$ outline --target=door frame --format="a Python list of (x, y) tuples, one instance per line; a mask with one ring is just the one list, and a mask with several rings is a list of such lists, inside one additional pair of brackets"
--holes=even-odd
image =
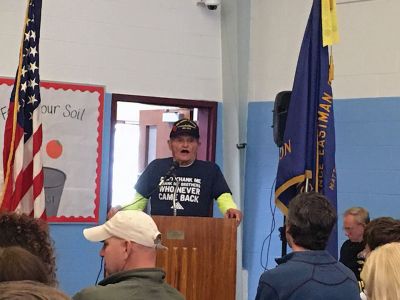
[(202, 137), (203, 142), (205, 139), (207, 142), (206, 156), (209, 161), (215, 162), (216, 144), (217, 112), (218, 102), (214, 101), (197, 100), (173, 98), (168, 98), (148, 96), (132, 95), (112, 93), (111, 114), (110, 139), (109, 164), (108, 170), (109, 172), (107, 206), (107, 211), (111, 208), (112, 202), (112, 191), (113, 169), (114, 145), (115, 127), (117, 120), (117, 102), (128, 102), (145, 104), (172, 107), (170, 106), (186, 108), (198, 108), (200, 117), (198, 122), (201, 129), (205, 124), (207, 128), (206, 137)]

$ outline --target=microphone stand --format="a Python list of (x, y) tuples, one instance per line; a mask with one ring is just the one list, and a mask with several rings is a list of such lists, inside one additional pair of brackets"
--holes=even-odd
[(176, 199), (177, 191), (180, 183), (175, 174), (173, 176), (175, 182), (174, 184), (173, 201), (173, 216), (177, 216)]
[(283, 221), (283, 226), (281, 227), (279, 227), (279, 231), (280, 235), (279, 234), (282, 243), (281, 248), (281, 257), (285, 256), (287, 253), (287, 248), (286, 231), (286, 216), (284, 216)]

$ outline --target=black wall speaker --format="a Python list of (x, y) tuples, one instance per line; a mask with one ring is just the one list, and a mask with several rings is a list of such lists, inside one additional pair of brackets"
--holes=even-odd
[(291, 96), (292, 92), (290, 91), (282, 91), (277, 94), (275, 100), (273, 114), (273, 136), (275, 144), (279, 147), (283, 146), (283, 141), (288, 111)]

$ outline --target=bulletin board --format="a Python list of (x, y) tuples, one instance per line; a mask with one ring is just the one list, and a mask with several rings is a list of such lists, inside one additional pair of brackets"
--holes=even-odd
[[(42, 81), (40, 86), (41, 100), (41, 113), (43, 132), (42, 155), (44, 179), (44, 186), (46, 201), (46, 212), (49, 222), (98, 222), (100, 191), (101, 162), (103, 113), (104, 93), (104, 87), (87, 85), (51, 82)], [(14, 79), (0, 78), (0, 140), (1, 150), (3, 149), (4, 129)], [(0, 182), (3, 182), (3, 171), (0, 167)], [(0, 154), (0, 166), (3, 166), (3, 158)]]

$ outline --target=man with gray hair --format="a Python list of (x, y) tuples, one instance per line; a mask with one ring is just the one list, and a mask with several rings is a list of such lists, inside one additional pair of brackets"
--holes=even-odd
[(73, 296), (73, 300), (101, 300), (116, 299), (120, 300), (137, 299), (149, 299), (180, 300), (185, 299), (178, 291), (164, 282), (165, 273), (162, 269), (155, 268), (156, 262), (156, 249), (164, 247), (161, 244), (161, 235), (153, 219), (144, 212), (136, 210), (130, 210), (126, 211), (119, 211), (109, 220), (105, 224), (88, 229), (84, 229), (83, 233), (86, 239), (93, 242), (103, 242), (104, 244), (100, 252), (100, 256), (104, 258), (104, 262), (106, 277), (96, 286), (84, 289)]
[(362, 207), (353, 207), (348, 209), (344, 212), (343, 227), (345, 233), (348, 238), (343, 244), (340, 250), (340, 262), (341, 262), (354, 272), (358, 281), (360, 281), (360, 272), (364, 263), (365, 257), (364, 253), (365, 245), (365, 241), (363, 241), (363, 237), (365, 228), (370, 220), (368, 211)]

